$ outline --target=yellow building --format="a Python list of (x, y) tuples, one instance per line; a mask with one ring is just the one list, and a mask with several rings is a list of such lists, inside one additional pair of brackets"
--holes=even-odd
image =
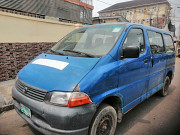
[[(164, 28), (166, 24), (168, 24), (170, 19), (169, 17), (171, 8), (170, 5), (170, 3), (166, 0), (133, 0), (135, 1), (131, 1), (120, 3), (118, 3), (109, 7), (98, 12), (99, 14), (99, 18), (103, 20), (104, 18), (105, 22), (114, 22), (118, 20), (118, 16), (122, 16), (130, 22), (135, 23), (143, 24), (152, 26), (160, 28)], [(117, 19), (114, 19), (115, 18)]]

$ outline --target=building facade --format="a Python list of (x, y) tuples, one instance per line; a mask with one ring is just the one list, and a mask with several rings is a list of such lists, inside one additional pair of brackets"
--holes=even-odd
[(13, 13), (16, 14), (22, 15), (39, 18), (44, 19), (48, 19), (55, 20), (63, 22), (75, 23), (88, 24), (92, 24), (92, 11), (94, 7), (92, 5), (92, 0), (0, 0), (0, 11)]
[(106, 22), (111, 22), (116, 21), (111, 18), (118, 16), (122, 16), (130, 22), (153, 26), (159, 28), (163, 28), (169, 23), (170, 19), (170, 12), (171, 8), (169, 2), (166, 0), (136, 0), (132, 1), (126, 2), (116, 4), (109, 7), (100, 11), (99, 12), (99, 18), (104, 19), (105, 17), (106, 21), (108, 17), (110, 19)]

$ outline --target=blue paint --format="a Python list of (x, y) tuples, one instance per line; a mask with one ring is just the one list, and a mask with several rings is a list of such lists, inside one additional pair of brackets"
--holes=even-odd
[(163, 85), (164, 84), (160, 84), (154, 88), (141, 96), (131, 102), (122, 108), (122, 113), (125, 113), (134, 107), (138, 104), (143, 101), (147, 98), (154, 94), (155, 93), (159, 90), (162, 89)]
[(147, 98), (154, 94), (155, 93), (159, 90), (163, 88), (163, 83), (160, 84), (147, 92), (146, 97), (147, 95)]
[[(48, 91), (58, 90), (65, 91), (73, 91), (74, 88), (80, 81), (94, 66), (99, 60), (101, 58), (95, 58), (75, 57), (70, 57), (69, 55), (67, 60), (67, 56), (54, 55), (50, 54), (42, 54), (39, 56), (23, 68), (18, 74), (19, 79), (28, 84)], [(60, 70), (46, 66), (34, 64), (32, 64), (32, 62), (39, 58), (48, 59), (66, 62), (70, 64), (62, 70)]]
[[(42, 54), (35, 59), (26, 66), (18, 73), (19, 79), (28, 84), (48, 91), (72, 91), (78, 83), (79, 85), (80, 91), (85, 93), (89, 95), (91, 99), (97, 106), (101, 104), (103, 100), (109, 97), (115, 96), (119, 97), (122, 105), (122, 112), (125, 113), (132, 108), (162, 88), (164, 79), (168, 72), (174, 73), (175, 52), (171, 53), (155, 54), (151, 54), (150, 44), (148, 39), (147, 30), (152, 30), (160, 33), (163, 35), (164, 33), (169, 34), (168, 32), (154, 28), (142, 25), (137, 24), (125, 23), (114, 23), (110, 24), (104, 24), (109, 26), (113, 25), (124, 24), (126, 27), (110, 52), (106, 55), (98, 58), (78, 57), (69, 56), (65, 56), (48, 54)], [(146, 47), (144, 52), (140, 54), (139, 58), (129, 58), (120, 60), (122, 46), (125, 40), (128, 33), (132, 28), (139, 28), (143, 30), (145, 42)], [(69, 64), (65, 69), (61, 70), (45, 66), (32, 64), (33, 61), (40, 58), (55, 60), (59, 61), (68, 62)], [(95, 28), (102, 25), (95, 25), (91, 26), (87, 26), (86, 28), (91, 27)], [(115, 32), (122, 28), (119, 27), (115, 27)], [(147, 63), (144, 63), (144, 60), (147, 60)]]

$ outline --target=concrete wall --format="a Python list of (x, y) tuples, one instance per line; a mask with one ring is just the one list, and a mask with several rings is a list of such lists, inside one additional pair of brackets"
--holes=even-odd
[(41, 19), (25, 16), (19, 15), (3, 12), (0, 11), (0, 82), (12, 79), (14, 79), (20, 69), (22, 68), (33, 59), (44, 51), (45, 51), (50, 48), (60, 39), (73, 30), (77, 28), (82, 27), (82, 25), (78, 24), (76, 24), (64, 23), (52, 20)]
[(0, 11), (0, 43), (6, 43), (23, 42), (21, 43), (30, 42), (56, 42), (63, 37), (68, 33), (75, 29), (79, 27), (82, 27), (82, 25), (78, 24), (63, 23), (61, 22), (50, 20), (41, 19), (25, 16), (8, 13)]

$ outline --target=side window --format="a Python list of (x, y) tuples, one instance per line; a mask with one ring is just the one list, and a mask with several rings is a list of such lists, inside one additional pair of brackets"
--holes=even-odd
[(176, 51), (175, 50), (173, 42), (172, 37), (169, 35), (164, 34), (164, 38), (166, 46), (167, 53), (172, 52)]
[(147, 31), (149, 39), (150, 45), (151, 50), (152, 54), (158, 54), (166, 52), (165, 51), (163, 40), (162, 35), (160, 33), (152, 31)]
[(145, 48), (144, 36), (143, 31), (143, 30), (138, 28), (134, 28), (130, 30), (124, 42), (123, 47), (124, 48), (128, 47), (129, 46), (135, 46), (139, 47), (140, 51), (140, 52), (144, 52)]

